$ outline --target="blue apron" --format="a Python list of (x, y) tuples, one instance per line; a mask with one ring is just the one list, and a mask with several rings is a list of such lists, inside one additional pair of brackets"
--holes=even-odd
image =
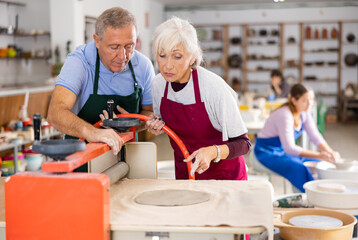
[[(286, 154), (284, 150), (280, 140), (278, 136), (277, 137), (267, 138), (257, 138), (255, 145), (254, 152), (259, 162), (261, 162), (264, 166), (289, 180), (293, 186), (294, 186), (302, 192), (304, 193), (303, 184), (309, 181), (314, 180), (310, 171), (303, 163), (307, 161), (321, 161), (316, 159), (302, 157), (290, 155)], [(303, 123), (300, 131), (294, 130), (294, 135), (295, 141), (302, 135), (303, 129)]]

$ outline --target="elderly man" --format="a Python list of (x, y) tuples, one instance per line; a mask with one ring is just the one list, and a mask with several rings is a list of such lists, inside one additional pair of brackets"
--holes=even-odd
[(72, 137), (83, 138), (90, 142), (105, 142), (111, 147), (114, 154), (118, 153), (122, 147), (123, 141), (113, 129), (98, 129), (91, 125), (100, 120), (100, 116), (107, 107), (107, 100), (112, 98), (117, 106), (116, 113), (138, 113), (149, 115), (152, 111), (151, 82), (154, 76), (154, 71), (151, 61), (145, 56), (135, 50), (137, 35), (137, 28), (134, 16), (125, 9), (117, 7), (104, 11), (99, 17), (96, 23), (94, 41), (78, 47), (75, 51), (69, 54), (58, 77), (49, 108), (48, 121), (58, 130)]

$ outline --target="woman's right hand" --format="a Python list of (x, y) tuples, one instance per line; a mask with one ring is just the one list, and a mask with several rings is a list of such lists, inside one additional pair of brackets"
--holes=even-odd
[(164, 132), (162, 129), (164, 127), (165, 123), (161, 118), (154, 114), (153, 114), (148, 117), (148, 121), (146, 123), (148, 133), (149, 132), (155, 135), (158, 135)]
[(320, 159), (331, 163), (335, 163), (335, 159), (333, 155), (330, 153), (325, 151), (321, 151), (319, 155), (319, 157)]

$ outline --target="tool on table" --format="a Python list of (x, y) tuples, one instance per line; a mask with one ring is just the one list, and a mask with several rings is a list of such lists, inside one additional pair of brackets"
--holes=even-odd
[(293, 195), (278, 199), (277, 200), (273, 202), (273, 206), (277, 208), (302, 208), (300, 207), (307, 208), (313, 208), (313, 206), (309, 205), (303, 201), (302, 196), (302, 194), (297, 194)]

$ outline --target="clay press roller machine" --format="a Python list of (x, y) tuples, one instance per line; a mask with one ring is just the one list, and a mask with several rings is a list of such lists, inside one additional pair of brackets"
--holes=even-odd
[[(108, 145), (101, 143), (89, 143), (84, 146), (84, 142), (76, 140), (39, 141), (39, 132), (35, 131), (37, 135), (34, 145), (34, 150), (50, 156), (54, 159), (42, 164), (42, 172), (22, 172), (7, 178), (5, 184), (6, 239), (79, 239), (94, 240), (141, 239), (145, 240), (149, 238), (156, 239), (166, 235), (168, 239), (194, 239), (197, 234), (207, 234), (207, 239), (214, 236), (218, 239), (232, 239), (232, 234), (251, 233), (257, 233), (268, 230), (270, 240), (273, 235), (272, 186), (266, 181), (218, 181), (158, 180), (156, 165), (156, 147), (154, 143), (146, 142), (131, 142), (134, 138), (133, 131), (123, 132), (118, 133), (126, 144), (124, 159), (120, 159), (113, 155)], [(177, 189), (211, 191), (209, 201), (191, 206), (163, 207), (140, 205), (132, 200), (140, 193), (166, 187)], [(117, 166), (124, 160), (129, 167), (127, 178), (118, 181), (112, 180), (104, 173), (114, 169), (116, 173), (124, 168)], [(190, 156), (183, 143), (168, 127), (164, 126), (163, 130), (178, 143), (185, 157)], [(105, 127), (114, 124), (117, 131), (126, 131), (117, 119), (109, 119), (102, 122)], [(148, 117), (137, 114), (120, 114), (119, 118), (134, 118), (147, 121)], [(75, 169), (85, 163), (89, 163), (89, 173), (72, 173)], [(184, 224), (178, 224), (176, 219), (184, 219)], [(201, 212), (206, 214), (197, 215), (192, 212)], [(229, 198), (233, 198), (231, 202), (225, 202)], [(127, 205), (124, 201), (129, 201), (131, 205)], [(164, 224), (158, 220), (164, 218)], [(154, 208), (153, 214), (147, 215)]]
[[(110, 180), (107, 175), (100, 173), (73, 173), (74, 169), (90, 161), (108, 153), (112, 154), (109, 146), (103, 143), (87, 143), (77, 140), (54, 140), (40, 141), (40, 131), (41, 115), (34, 115), (35, 140), (33, 146), (33, 150), (49, 156), (53, 160), (42, 163), (42, 172), (22, 172), (9, 177), (5, 183), (6, 239), (110, 239), (109, 210), (109, 194)], [(134, 136), (132, 132), (119, 133), (124, 142), (132, 140)], [(118, 163), (116, 155), (114, 163)], [(108, 169), (112, 166), (107, 165)]]

